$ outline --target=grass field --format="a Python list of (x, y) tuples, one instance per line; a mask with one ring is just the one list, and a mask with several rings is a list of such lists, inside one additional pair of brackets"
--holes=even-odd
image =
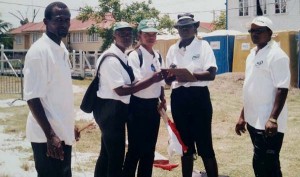
[[(219, 168), (219, 173), (225, 175), (232, 177), (253, 177), (252, 162), (252, 147), (248, 133), (240, 137), (235, 134), (234, 129), (237, 118), (238, 119), (242, 106), (242, 87), (244, 75), (240, 73), (228, 73), (217, 76), (215, 81), (210, 84), (210, 89), (214, 112), (213, 117), (212, 129), (214, 147)], [(285, 136), (280, 158), (281, 160), (282, 171), (284, 177), (300, 177), (300, 140), (299, 136), (300, 132), (300, 90), (292, 88), (289, 92), (287, 104), (289, 109), (289, 115), (288, 128)], [(84, 131), (80, 140), (76, 145), (76, 150), (77, 154), (88, 154), (90, 155), (86, 161), (79, 161), (74, 166), (74, 171), (85, 171), (93, 172), (96, 159), (100, 149), (100, 131), (97, 128)], [(24, 139), (25, 124), (28, 111), (27, 105), (18, 107), (0, 108), (0, 113), (5, 113), (10, 115), (9, 119), (0, 119), (0, 126), (5, 125), (4, 133), (12, 134), (21, 134)], [(167, 157), (167, 149), (168, 133), (162, 120), (157, 144), (156, 151)], [(171, 171), (165, 171), (154, 167), (153, 177), (181, 177), (181, 168), (180, 166)], [(88, 80), (79, 81), (74, 79), (73, 84), (81, 87), (86, 88), (90, 81)], [(202, 171), (204, 170), (200, 157), (195, 162), (194, 169)], [(83, 93), (75, 93), (75, 106), (78, 109)], [(171, 163), (180, 163), (180, 156), (170, 157)], [(89, 121), (85, 120), (81, 120), (76, 122), (80, 126), (86, 125)], [(26, 152), (31, 151), (31, 148), (19, 148), (18, 150)], [(10, 96), (4, 95), (0, 95), (0, 99), (6, 99)], [(169, 100), (170, 90), (166, 90), (166, 94)], [(24, 161), (33, 159), (30, 156), (29, 159), (24, 159)], [(28, 168), (28, 165), (22, 164)]]

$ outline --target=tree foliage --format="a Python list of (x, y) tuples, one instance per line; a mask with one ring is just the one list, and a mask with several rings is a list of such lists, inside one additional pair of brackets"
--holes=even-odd
[(225, 29), (226, 29), (226, 15), (225, 11), (222, 11), (215, 21), (213, 22), (214, 26), (214, 30)]
[[(150, 0), (147, 2), (134, 2), (128, 5), (121, 6), (120, 0), (98, 0), (99, 6), (96, 8), (89, 6), (84, 7), (80, 9), (80, 13), (77, 19), (85, 21), (91, 18), (98, 22), (102, 21), (106, 13), (112, 13), (115, 20), (118, 21), (125, 21), (133, 25), (137, 25), (142, 19), (149, 19), (151, 18), (159, 20), (159, 11), (152, 7), (151, 8), (152, 1)], [(98, 33), (100, 37), (102, 37), (103, 41), (103, 45), (102, 45), (100, 50), (104, 50), (108, 48), (113, 41), (112, 34), (112, 29), (100, 29), (94, 25), (89, 29), (89, 33)], [(168, 21), (167, 17), (163, 17), (164, 21)], [(136, 34), (136, 29), (133, 33)], [(167, 22), (163, 23), (167, 25)]]
[(12, 28), (10, 27), (13, 25), (9, 24), (11, 23), (5, 22), (1, 19), (0, 20), (0, 44), (3, 44), (5, 48), (12, 48), (13, 44), (13, 40), (11, 36), (6, 33)]
[(169, 15), (165, 15), (161, 17), (159, 21), (159, 25), (158, 29), (167, 29), (171, 34), (172, 32), (173, 28), (174, 29), (173, 25), (174, 27), (175, 22), (173, 19), (172, 21)]

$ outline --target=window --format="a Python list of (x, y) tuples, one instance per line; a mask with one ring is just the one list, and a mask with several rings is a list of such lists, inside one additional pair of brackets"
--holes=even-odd
[(92, 33), (94, 34), (89, 34), (87, 40), (89, 42), (98, 42), (99, 40), (99, 34), (97, 33)]
[(39, 39), (41, 35), (39, 34), (41, 33), (32, 33), (32, 43), (33, 43)]
[(257, 2), (256, 12), (257, 16), (259, 16), (267, 14), (267, 7), (266, 0), (256, 0)]
[(83, 33), (82, 32), (78, 32), (76, 33), (72, 33), (71, 36), (71, 42), (74, 43), (79, 43), (83, 42)]
[(275, 13), (277, 14), (286, 13), (286, 7), (287, 5), (286, 0), (275, 0)]
[(23, 36), (17, 35), (15, 37), (16, 44), (22, 44), (23, 40)]
[(249, 14), (249, 4), (248, 0), (239, 0), (239, 16), (248, 16)]

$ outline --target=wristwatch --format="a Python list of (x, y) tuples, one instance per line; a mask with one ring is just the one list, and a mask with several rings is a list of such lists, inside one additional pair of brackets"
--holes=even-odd
[(277, 124), (277, 119), (276, 119), (272, 117), (270, 117), (269, 120), (271, 122)]

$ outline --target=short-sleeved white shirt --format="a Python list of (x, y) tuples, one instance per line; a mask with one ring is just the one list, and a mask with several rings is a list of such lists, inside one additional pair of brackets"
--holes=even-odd
[[(217, 66), (215, 56), (212, 49), (206, 40), (201, 40), (195, 37), (191, 44), (187, 46), (186, 47), (185, 49), (181, 48), (180, 50), (179, 45), (180, 41), (179, 41), (170, 47), (167, 54), (166, 61), (166, 67), (168, 68), (171, 64), (175, 64), (178, 68), (186, 68), (192, 73), (202, 72), (205, 71), (211, 67), (213, 67), (217, 68)], [(177, 88), (181, 86), (187, 87), (194, 86), (199, 86), (201, 87), (208, 86), (209, 82), (209, 81), (186, 82), (181, 82), (173, 81), (171, 87), (173, 89)]]
[[(132, 67), (135, 77), (136, 81), (139, 81), (143, 79), (151, 77), (154, 73), (155, 72), (157, 72), (161, 70), (161, 66), (163, 66), (163, 60), (161, 61), (162, 63), (160, 63), (159, 59), (159, 55), (156, 51), (154, 56), (150, 53), (142, 46), (138, 47), (141, 51), (143, 59), (143, 63), (141, 67), (139, 57), (137, 51), (132, 51), (129, 56), (129, 60), (128, 62), (131, 67)], [(155, 83), (148, 87), (133, 94), (136, 96), (140, 98), (147, 98), (145, 99), (152, 98), (157, 98), (160, 96), (161, 92), (161, 87), (164, 86), (164, 81), (159, 82)]]
[[(121, 101), (126, 104), (129, 104), (130, 99), (130, 95), (120, 96), (114, 91), (114, 89), (127, 84), (131, 84), (131, 81), (127, 71), (125, 70), (118, 59), (110, 56), (105, 59), (100, 67), (99, 76), (100, 80), (99, 85), (99, 89), (97, 93), (97, 96), (101, 98), (108, 99), (112, 99)], [(120, 50), (115, 44), (112, 44), (111, 47), (102, 54), (97, 61), (97, 69), (102, 58), (103, 56), (108, 53), (113, 53), (117, 55), (125, 64), (128, 64), (128, 60), (127, 55)]]
[[(257, 129), (263, 130), (265, 129), (265, 125), (271, 114), (274, 105), (277, 89), (278, 88), (289, 88), (290, 82), (290, 78), (289, 59), (288, 57), (275, 41), (271, 40), (267, 45), (256, 54), (257, 47), (253, 48), (247, 58), (246, 63), (245, 79), (243, 89), (244, 114), (246, 122)], [(287, 122), (287, 105), (285, 104), (278, 118), (278, 132), (284, 132), (286, 128)]]
[[(74, 103), (71, 74), (68, 52), (62, 41), (60, 45), (58, 45), (53, 41), (44, 33), (41, 38), (36, 41), (30, 48), (27, 53), (25, 58), (24, 73), (24, 97), (26, 101), (35, 98), (39, 98), (45, 111), (48, 120), (57, 136), (68, 145), (71, 145), (75, 139), (74, 132), (74, 123), (75, 119), (74, 108)], [(46, 137), (42, 129), (30, 111), (27, 121), (26, 134), (27, 138), (30, 142), (43, 143), (47, 141)]]

